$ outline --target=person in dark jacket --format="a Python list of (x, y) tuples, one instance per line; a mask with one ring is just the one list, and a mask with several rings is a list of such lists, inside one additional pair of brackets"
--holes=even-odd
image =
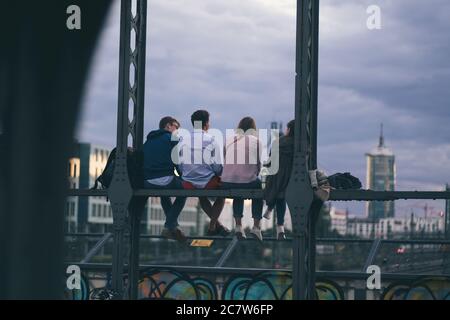
[(266, 184), (264, 191), (264, 198), (268, 208), (263, 217), (270, 220), (272, 211), (276, 206), (277, 220), (277, 238), (281, 240), (285, 239), (284, 221), (286, 210), (286, 202), (284, 198), (284, 194), (289, 182), (292, 170), (294, 147), (294, 130), (295, 121), (293, 120), (288, 123), (285, 135), (280, 138), (278, 142), (279, 146), (279, 163), (278, 172), (274, 175), (270, 175), (267, 177)]
[[(160, 121), (158, 130), (152, 131), (148, 134), (147, 139), (143, 147), (144, 159), (143, 171), (144, 175), (144, 187), (148, 189), (182, 189), (182, 182), (180, 177), (175, 174), (176, 168), (172, 159), (172, 150), (177, 147), (178, 141), (172, 139), (172, 133), (176, 131), (180, 126), (179, 122), (175, 119), (171, 117), (164, 117)], [(182, 231), (178, 228), (178, 218), (185, 205), (186, 197), (177, 197), (173, 203), (170, 197), (161, 197), (161, 205), (166, 216), (165, 227), (162, 232), (162, 236), (166, 238), (186, 242), (186, 238)]]

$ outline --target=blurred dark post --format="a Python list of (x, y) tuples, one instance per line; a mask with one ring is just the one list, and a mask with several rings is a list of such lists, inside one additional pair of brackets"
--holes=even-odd
[[(0, 156), (0, 299), (56, 299), (64, 297), (65, 271), (63, 267), (63, 230), (65, 201), (67, 189), (67, 163), (90, 61), (110, 2), (105, 0), (60, 0), (56, 1), (4, 1), (0, 6), (0, 24), (2, 49), (0, 53), (0, 130), (2, 134)], [(70, 15), (65, 12), (70, 5), (77, 5), (81, 10), (81, 30), (68, 30), (66, 23)]]
[[(445, 202), (445, 239), (450, 240), (450, 201), (448, 198)], [(446, 186), (446, 191), (449, 192), (450, 192), (450, 186), (448, 183)]]

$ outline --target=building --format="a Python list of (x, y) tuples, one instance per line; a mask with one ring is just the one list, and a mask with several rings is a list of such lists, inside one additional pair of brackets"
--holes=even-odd
[[(111, 231), (112, 219), (112, 212), (109, 201), (104, 197), (79, 197), (78, 202), (78, 231), (89, 233), (102, 233)], [(75, 148), (75, 156), (80, 160), (79, 189), (89, 189), (94, 185), (95, 181), (101, 174), (106, 165), (110, 152), (108, 148), (88, 143), (76, 143)]]
[(336, 232), (340, 235), (345, 236), (347, 233), (348, 210), (344, 211), (338, 209), (334, 207), (331, 207), (330, 212), (330, 221), (331, 219), (330, 230), (331, 232), (335, 231)]
[[(65, 221), (65, 232), (70, 233), (76, 233), (78, 229), (78, 197), (68, 197), (66, 202)], [(80, 158), (70, 158), (68, 162), (68, 179), (69, 189), (79, 189), (80, 165)]]
[(431, 238), (442, 235), (444, 233), (445, 225), (443, 216), (433, 217), (417, 217), (412, 213), (409, 217), (399, 218), (382, 218), (375, 222), (369, 219), (352, 218), (348, 219), (346, 235), (366, 239), (378, 238), (383, 239), (408, 238)]
[[(367, 189), (378, 191), (394, 191), (395, 189), (396, 170), (395, 163), (395, 157), (392, 151), (386, 147), (383, 132), (383, 125), (382, 127), (378, 146), (366, 154), (367, 166), (367, 172), (366, 183)], [(379, 219), (386, 218), (391, 218), (395, 217), (395, 209), (393, 200), (388, 202), (367, 202), (367, 217), (375, 222)]]
[[(201, 236), (205, 235), (206, 226), (208, 225), (208, 219), (205, 213), (200, 209), (198, 198), (188, 198), (185, 206), (179, 217), (179, 227), (186, 235), (193, 236)], [(153, 235), (160, 235), (164, 227), (165, 221), (165, 215), (161, 205), (160, 198), (158, 197), (153, 197), (149, 199), (147, 206), (145, 224), (146, 222), (146, 233)]]
[(347, 221), (346, 235), (348, 236), (352, 236), (364, 239), (367, 239), (372, 238), (372, 231), (374, 223), (372, 221), (365, 218), (349, 218)]

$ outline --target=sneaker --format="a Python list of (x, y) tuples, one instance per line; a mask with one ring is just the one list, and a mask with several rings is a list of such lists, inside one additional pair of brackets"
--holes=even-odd
[(229, 236), (231, 233), (231, 231), (223, 225), (219, 223), (216, 225), (216, 230), (217, 234), (222, 236), (225, 237)]
[(176, 240), (181, 243), (186, 243), (188, 239), (187, 238), (185, 235), (180, 229), (176, 228), (176, 229), (172, 231), (174, 238), (174, 240)]
[(286, 236), (284, 232), (280, 232), (282, 233), (278, 233), (277, 238), (277, 240), (286, 240)]
[(161, 234), (164, 238), (171, 240), (175, 240), (181, 243), (186, 243), (187, 241), (187, 239), (183, 232), (180, 229), (176, 228), (174, 230), (170, 230), (166, 228), (164, 228)]
[(241, 240), (245, 240), (246, 238), (245, 232), (242, 230), (242, 226), (236, 226), (235, 233), (235, 237), (236, 235), (237, 239), (241, 241)]
[(261, 228), (253, 227), (251, 231), (250, 232), (251, 235), (256, 239), (261, 242), (263, 241), (262, 232), (261, 233)]
[(280, 240), (286, 240), (286, 234), (285, 236), (284, 226), (277, 226), (277, 239)]
[(272, 210), (270, 210), (267, 208), (263, 216), (265, 219), (270, 220), (272, 216)]

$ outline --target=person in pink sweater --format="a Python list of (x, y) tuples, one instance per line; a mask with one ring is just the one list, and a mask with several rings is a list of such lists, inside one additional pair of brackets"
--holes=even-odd
[[(236, 133), (233, 137), (227, 139), (224, 152), (225, 158), (221, 179), (223, 189), (262, 189), (261, 181), (258, 177), (261, 169), (261, 145), (257, 135), (255, 119), (249, 117), (245, 117), (239, 123)], [(252, 216), (254, 220), (254, 226), (249, 234), (260, 241), (263, 241), (260, 222), (262, 218), (263, 203), (263, 199), (252, 199)], [(240, 198), (233, 199), (233, 213), (236, 223), (235, 235), (241, 240), (246, 238), (245, 234), (242, 227), (242, 222), (244, 203), (244, 199)]]

